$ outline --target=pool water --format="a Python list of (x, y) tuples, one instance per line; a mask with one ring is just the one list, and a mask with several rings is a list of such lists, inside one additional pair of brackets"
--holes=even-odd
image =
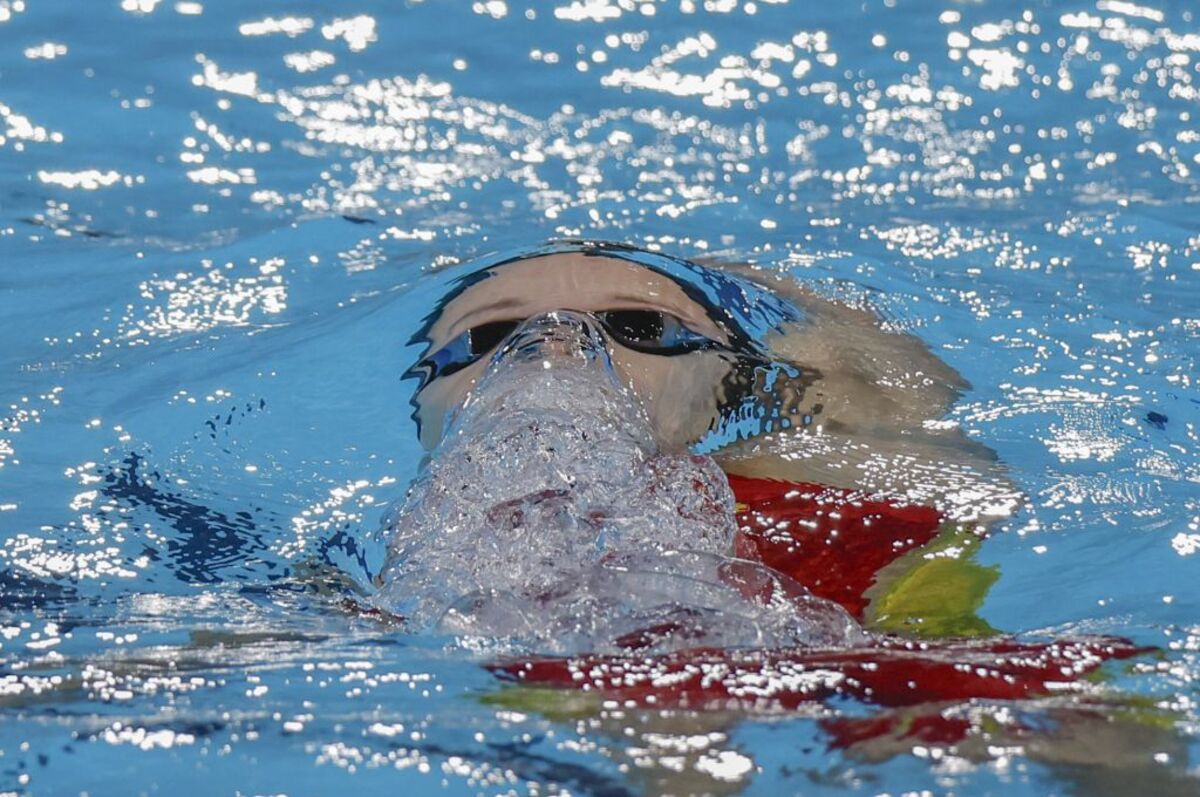
[[(1200, 394), (1196, 378), (1200, 344), (1200, 23), (1190, 1), (805, 3), (770, 0), (341, 3), (124, 0), (96, 3), (0, 1), (0, 794), (659, 793), (949, 794), (1194, 793), (1200, 756), (1196, 679), (1200, 677)], [(1108, 687), (1151, 719), (1135, 734), (1102, 707), (1073, 739), (1058, 706), (979, 707), (981, 728), (1004, 710), (1056, 731), (969, 751), (919, 742), (848, 750), (832, 745), (821, 720), (873, 712), (849, 699), (781, 713), (583, 711), (566, 699), (539, 709), (511, 704), (480, 658), (435, 635), (407, 635), (345, 605), (380, 567), (385, 551), (372, 534), (424, 456), (410, 416), (412, 337), (444, 288), (446, 270), (488, 254), (575, 236), (616, 240), (695, 259), (751, 263), (874, 308), (892, 328), (916, 335), (973, 384), (945, 419), (997, 453), (1027, 501), (984, 542), (977, 560), (1000, 573), (980, 612), (993, 627), (1038, 638), (1115, 633), (1162, 652), (1108, 671)]]

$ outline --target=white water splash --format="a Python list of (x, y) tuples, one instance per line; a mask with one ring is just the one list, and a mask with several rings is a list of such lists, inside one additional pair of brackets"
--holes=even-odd
[(849, 644), (858, 638), (858, 627), (838, 606), (812, 597), (799, 584), (762, 566), (730, 557), (734, 538), (733, 497), (723, 472), (709, 457), (659, 452), (642, 404), (616, 377), (599, 328), (586, 316), (561, 311), (528, 320), (512, 334), (456, 415), (406, 499), (384, 522), (390, 550), (375, 603), (418, 627), (434, 627), (458, 635), (497, 638), (544, 652), (612, 649), (664, 650), (691, 645)]

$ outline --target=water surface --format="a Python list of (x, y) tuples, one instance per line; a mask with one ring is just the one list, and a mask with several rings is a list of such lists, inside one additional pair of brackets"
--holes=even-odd
[[(624, 794), (668, 788), (736, 793), (1093, 793), (1196, 768), (1200, 439), (1200, 225), (1196, 220), (1200, 27), (1190, 2), (789, 2), (577, 0), (545, 3), (225, 2), (0, 0), (0, 791), (30, 794), (436, 792)], [(409, 417), (411, 337), (442, 288), (439, 269), (490, 253), (578, 235), (618, 240), (683, 256), (757, 263), (876, 309), (894, 328), (918, 335), (974, 385), (945, 419), (998, 453), (1029, 500), (983, 547), (979, 559), (1001, 573), (981, 612), (994, 627), (1028, 634), (1120, 633), (1166, 654), (1114, 674), (1113, 688), (1166, 709), (1169, 729), (1110, 765), (1048, 763), (1018, 745), (971, 758), (916, 744), (878, 759), (832, 752), (813, 715), (660, 717), (610, 709), (584, 719), (495, 705), (496, 680), (440, 637), (403, 635), (339, 608), (340, 597), (379, 566), (383, 553), (366, 535), (416, 471), (422, 452)]]

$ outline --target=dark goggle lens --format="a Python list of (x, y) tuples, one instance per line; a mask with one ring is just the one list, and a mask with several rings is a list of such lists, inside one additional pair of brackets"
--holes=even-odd
[(608, 311), (597, 314), (605, 328), (615, 341), (635, 351), (663, 356), (672, 356), (715, 347), (720, 344), (690, 329), (674, 316), (653, 310), (634, 309)]

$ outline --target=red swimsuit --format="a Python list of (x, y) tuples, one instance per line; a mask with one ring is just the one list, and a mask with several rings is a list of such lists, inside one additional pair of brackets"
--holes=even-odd
[[(834, 695), (846, 695), (881, 706), (897, 707), (977, 698), (1009, 700), (1038, 696), (1076, 683), (1110, 659), (1124, 659), (1147, 651), (1119, 638), (1093, 638), (1024, 643), (1005, 636), (924, 641), (882, 635), (870, 646), (839, 650), (731, 650), (699, 648), (661, 656), (628, 655), (506, 660), (490, 665), (498, 676), (525, 684), (599, 691), (610, 698), (655, 707), (727, 708), (736, 706), (786, 709)], [(730, 482), (738, 502), (736, 555), (758, 561), (798, 580), (819, 597), (835, 601), (861, 620), (869, 602), (867, 595), (881, 569), (936, 537), (943, 518), (936, 509), (869, 498), (852, 491), (819, 485), (730, 476)], [(871, 728), (842, 727), (834, 720), (828, 730), (848, 742)], [(920, 732), (955, 737), (966, 731), (938, 722)]]

